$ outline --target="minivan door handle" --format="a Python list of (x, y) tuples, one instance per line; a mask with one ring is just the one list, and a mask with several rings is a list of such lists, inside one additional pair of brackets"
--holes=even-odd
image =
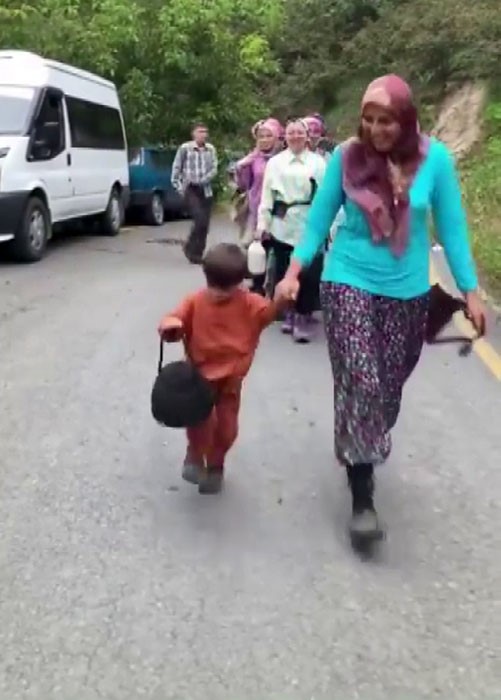
[(70, 166), (72, 162), (71, 153), (67, 153), (67, 165)]

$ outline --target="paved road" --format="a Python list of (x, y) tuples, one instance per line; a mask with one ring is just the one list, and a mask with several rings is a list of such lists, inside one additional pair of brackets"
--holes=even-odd
[(186, 265), (179, 248), (159, 241), (185, 232), (185, 222), (161, 230), (138, 229), (113, 240), (75, 239), (56, 244), (43, 264), (20, 267), (0, 263), (1, 422), (0, 427), (0, 700), (350, 700), (496, 699), (501, 697), (501, 509), (501, 388), (476, 357), (462, 361), (450, 347), (429, 350), (409, 385), (390, 463), (380, 470), (378, 504), (390, 531), (376, 559), (364, 563), (352, 554), (344, 531), (349, 505), (343, 477), (331, 460), (332, 404), (327, 356), (321, 340), (309, 347), (295, 347), (272, 327), (264, 338), (244, 396), (241, 440), (232, 457), (226, 491), (221, 497), (202, 497), (180, 479), (183, 436), (156, 427), (148, 412), (157, 348), (155, 325), (160, 314), (201, 281), (200, 271)]

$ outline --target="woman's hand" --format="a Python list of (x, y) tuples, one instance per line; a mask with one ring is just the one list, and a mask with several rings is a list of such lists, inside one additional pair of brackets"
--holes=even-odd
[(167, 342), (175, 342), (181, 339), (183, 332), (183, 324), (181, 320), (175, 317), (169, 315), (163, 317), (158, 326), (158, 332), (161, 338)]
[(296, 301), (297, 297), (299, 293), (300, 284), (297, 276), (291, 275), (286, 275), (282, 281), (278, 284), (276, 289), (276, 293), (279, 297), (284, 299), (288, 301)]
[(486, 332), (486, 309), (484, 304), (480, 297), (480, 296), (477, 290), (465, 293), (465, 298), (467, 308), (466, 315), (473, 325), (479, 335), (484, 335)]

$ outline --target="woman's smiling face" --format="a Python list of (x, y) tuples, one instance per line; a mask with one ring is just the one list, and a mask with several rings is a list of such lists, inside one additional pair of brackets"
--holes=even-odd
[(273, 132), (269, 129), (261, 127), (258, 131), (257, 136), (257, 146), (259, 150), (265, 152), (269, 151), (273, 148), (275, 140)]
[(308, 134), (305, 125), (300, 121), (292, 121), (287, 126), (285, 136), (287, 145), (293, 153), (299, 153), (305, 149), (307, 145)]
[(388, 153), (393, 149), (399, 138), (401, 133), (401, 128), (397, 120), (391, 111), (380, 106), (372, 104), (367, 104), (363, 110), (361, 123), (363, 136), (365, 140), (371, 143), (375, 150), (382, 153)]

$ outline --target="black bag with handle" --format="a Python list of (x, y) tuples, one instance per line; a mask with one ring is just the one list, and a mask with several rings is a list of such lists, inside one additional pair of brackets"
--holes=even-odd
[(163, 365), (163, 338), (160, 342), (160, 352), (157, 375), (151, 393), (151, 409), (154, 419), (163, 426), (174, 428), (186, 428), (198, 425), (208, 418), (214, 407), (215, 401), (215, 395), (212, 386), (201, 374), (192, 362), (188, 359), (176, 361)]
[(430, 289), (429, 298), (429, 304), (425, 340), (429, 344), (460, 343), (459, 354), (464, 357), (470, 354), (472, 350), (474, 342), (485, 334), (485, 329), (480, 329), (475, 338), (469, 338), (465, 336), (450, 336), (438, 337), (439, 334), (451, 320), (456, 312), (461, 311), (468, 319), (466, 302), (462, 299), (452, 296), (438, 284), (434, 284)]

